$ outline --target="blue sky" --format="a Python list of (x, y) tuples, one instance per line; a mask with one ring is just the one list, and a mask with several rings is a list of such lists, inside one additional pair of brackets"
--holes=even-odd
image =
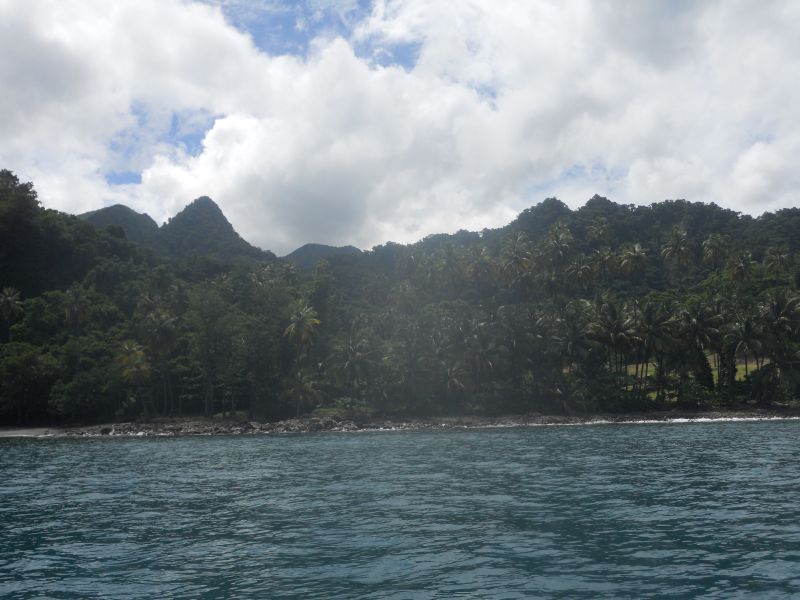
[(800, 42), (800, 2), (773, 0), (758, 4), (728, 0), (597, 0), (505, 2), (494, 0), (310, 0), (302, 3), (273, 0), (33, 0), (0, 0), (1, 165), (34, 182), (44, 205), (76, 214), (120, 202), (164, 222), (197, 196), (211, 195), (246, 240), (281, 254), (307, 242), (368, 247), (388, 241), (412, 242), (431, 233), (499, 226), (546, 197), (556, 196), (575, 208), (597, 193), (624, 204), (645, 204), (673, 197), (713, 203), (752, 214), (798, 204), (800, 145)]

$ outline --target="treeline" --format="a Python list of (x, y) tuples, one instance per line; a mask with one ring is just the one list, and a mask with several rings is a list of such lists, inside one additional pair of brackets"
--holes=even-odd
[(0, 174), (0, 342), (0, 421), (7, 423), (95, 421), (186, 414), (233, 414), (270, 419), (318, 410), (352, 414), (411, 415), (480, 413), (632, 411), (660, 409), (759, 406), (796, 402), (800, 380), (800, 302), (797, 295), (800, 210), (790, 209), (755, 219), (710, 205), (671, 200), (648, 207), (621, 206), (597, 196), (576, 212), (553, 198), (527, 210), (504, 229), (431, 236), (410, 247), (389, 243), (366, 253), (337, 256), (307, 272), (267, 255), (263, 259), (208, 256), (174, 260), (128, 242), (117, 226), (99, 230), (76, 218), (41, 208), (32, 185), (3, 170)]

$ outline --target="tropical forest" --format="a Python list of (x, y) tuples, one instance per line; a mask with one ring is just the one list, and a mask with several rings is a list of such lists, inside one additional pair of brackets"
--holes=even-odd
[(621, 205), (596, 195), (575, 211), (555, 198), (544, 199), (502, 228), (431, 235), (409, 246), (390, 242), (365, 251), (309, 243), (282, 259), (241, 239), (211, 198), (199, 198), (163, 225), (120, 204), (77, 216), (43, 208), (34, 187), (9, 171), (0, 171), (0, 425), (89, 423), (191, 415), (226, 416), (270, 420), (325, 413), (372, 417), (441, 415), (578, 414), (783, 407), (797, 403), (800, 380), (800, 208), (785, 209), (755, 217), (703, 203), (672, 199), (645, 206)]

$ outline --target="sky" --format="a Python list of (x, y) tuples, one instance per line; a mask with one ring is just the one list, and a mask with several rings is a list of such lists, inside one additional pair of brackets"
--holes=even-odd
[(0, 0), (0, 165), (35, 185), (44, 206), (76, 214), (121, 202), (163, 223), (199, 195), (211, 196), (245, 240), (282, 255), (307, 242), (369, 247), (389, 241), (411, 243), (431, 233), (502, 226), (524, 209), (554, 195), (575, 209), (597, 193), (620, 203), (645, 204), (675, 198), (707, 202), (754, 215), (800, 204), (800, 3), (795, 0), (461, 0), (113, 0)]

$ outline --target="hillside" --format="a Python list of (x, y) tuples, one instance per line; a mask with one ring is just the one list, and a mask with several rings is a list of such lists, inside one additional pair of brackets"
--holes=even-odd
[(156, 246), (169, 256), (186, 258), (195, 255), (208, 255), (223, 259), (245, 257), (259, 260), (275, 258), (273, 254), (254, 247), (241, 238), (224, 215), (218, 205), (209, 198), (204, 196), (196, 199), (159, 229)]
[(293, 263), (299, 268), (305, 270), (312, 269), (319, 261), (345, 256), (358, 256), (362, 254), (361, 250), (353, 246), (336, 247), (322, 244), (307, 243), (282, 258)]
[(78, 215), (78, 218), (87, 222), (99, 229), (110, 227), (120, 227), (128, 240), (147, 247), (153, 246), (158, 235), (158, 225), (149, 215), (138, 213), (126, 206), (118, 204)]
[[(712, 205), (671, 199), (648, 206), (620, 205), (597, 195), (575, 211), (553, 197), (527, 209), (504, 228), (431, 235), (410, 246), (387, 242), (367, 252), (309, 244), (292, 254), (307, 264), (327, 256), (324, 269), (291, 269), (289, 261), (223, 260), (219, 257), (268, 257), (242, 240), (212, 200), (199, 198), (157, 231), (155, 246), (162, 253), (144, 252), (114, 229), (98, 229), (74, 217), (42, 208), (32, 187), (3, 170), (0, 181), (0, 424), (55, 423), (246, 411), (251, 417), (278, 418), (318, 411), (347, 418), (519, 414), (577, 414), (710, 409), (747, 410), (800, 404), (800, 237), (800, 210), (788, 209), (754, 218)], [(121, 215), (145, 223), (140, 217), (116, 208)]]
[(229, 260), (237, 258), (248, 258), (256, 260), (273, 260), (274, 254), (254, 247), (241, 238), (214, 201), (207, 197), (199, 197), (159, 228), (149, 215), (137, 213), (124, 205), (115, 205), (77, 216), (100, 229), (116, 225), (125, 232), (127, 239), (174, 259), (185, 259), (201, 256), (206, 256), (221, 260)]

